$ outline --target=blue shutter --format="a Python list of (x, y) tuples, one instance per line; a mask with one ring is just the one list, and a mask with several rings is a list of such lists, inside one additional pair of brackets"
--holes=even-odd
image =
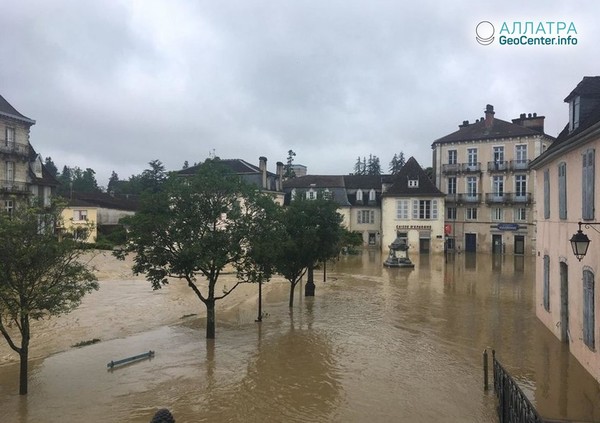
[(591, 149), (586, 151), (583, 155), (582, 184), (582, 219), (589, 220), (594, 220), (594, 195), (595, 185), (594, 181), (595, 175), (595, 150)]
[(567, 219), (567, 212), (566, 189), (566, 163), (559, 163), (558, 172), (558, 180), (559, 202), (559, 219)]
[(549, 171), (547, 168), (544, 172), (544, 218), (549, 220), (550, 216), (550, 182)]
[(595, 316), (594, 293), (595, 289), (594, 278), (594, 274), (588, 270), (584, 270), (583, 275), (583, 338), (584, 342), (589, 348), (594, 349), (595, 347)]
[(550, 311), (549, 287), (550, 281), (549, 279), (550, 275), (550, 258), (548, 255), (544, 255), (543, 262), (544, 267), (543, 272), (543, 304), (546, 311)]

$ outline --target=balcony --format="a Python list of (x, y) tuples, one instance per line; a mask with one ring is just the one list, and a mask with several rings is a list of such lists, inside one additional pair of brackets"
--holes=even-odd
[(517, 204), (528, 205), (532, 203), (532, 194), (528, 193), (520, 194), (503, 192), (505, 193), (487, 193), (485, 200), (486, 204)]
[(487, 167), (488, 172), (504, 172), (508, 171), (509, 167), (509, 162), (507, 161), (489, 161)]
[(13, 142), (4, 141), (4, 142), (0, 141), (0, 153), (9, 154), (14, 154), (28, 156), (29, 154), (29, 144), (21, 144)]
[(532, 161), (528, 159), (524, 159), (526, 160), (511, 160), (510, 163), (510, 169), (513, 171), (517, 171), (528, 170), (529, 164)]
[(21, 182), (5, 180), (0, 180), (0, 192), (8, 193), (21, 194), (28, 194), (29, 192), (28, 186), (25, 182)]
[(445, 174), (455, 174), (459, 173), (460, 169), (460, 164), (456, 163), (452, 164), (442, 164), (442, 172)]
[(477, 162), (478, 163), (462, 163), (461, 166), (461, 171), (464, 173), (477, 173), (481, 172), (481, 163)]
[(458, 200), (457, 198), (458, 203), (465, 204), (477, 204), (481, 202), (481, 194), (470, 194), (466, 193), (468, 194), (457, 194)]

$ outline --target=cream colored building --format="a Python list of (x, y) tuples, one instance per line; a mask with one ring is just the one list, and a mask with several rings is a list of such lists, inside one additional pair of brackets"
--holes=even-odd
[(62, 230), (68, 234), (72, 234), (74, 238), (89, 243), (96, 243), (97, 237), (98, 207), (91, 206), (83, 202), (72, 201), (69, 206), (65, 207), (62, 212)]
[(523, 115), (509, 122), (497, 119), (492, 105), (487, 105), (484, 116), (473, 123), (465, 121), (459, 126), (459, 130), (432, 142), (435, 185), (446, 194), (446, 230), (448, 234), (448, 247), (457, 251), (476, 252), (489, 252), (505, 254), (534, 254), (536, 240), (534, 215), (535, 205), (534, 173), (529, 170), (529, 163), (551, 145), (554, 139), (544, 133), (544, 117), (536, 114)]
[(434, 252), (438, 253), (444, 251), (444, 222), (445, 196), (432, 182), (415, 159), (411, 157), (396, 176), (395, 175), (391, 184), (382, 195), (382, 248), (385, 253), (389, 245), (398, 237), (406, 239), (409, 247), (409, 256), (413, 254)]
[[(596, 275), (600, 273), (600, 226), (595, 226), (599, 217), (596, 206), (600, 198), (600, 185), (598, 181), (596, 150), (600, 150), (600, 76), (584, 78), (565, 100), (569, 105), (569, 122), (556, 141), (546, 152), (532, 162), (531, 166), (536, 172), (536, 190), (538, 194), (537, 217), (536, 292), (536, 315), (553, 334), (567, 344), (570, 351), (585, 368), (600, 382), (600, 296), (595, 286)], [(579, 229), (578, 222), (582, 222), (582, 231), (591, 241), (586, 255), (579, 261), (575, 256), (569, 241)]]
[(52, 195), (58, 182), (47, 170), (43, 164), (41, 158), (32, 147), (29, 140), (31, 127), (36, 122), (20, 113), (0, 95), (0, 206), (10, 214), (19, 203), (36, 196), (42, 205), (49, 206)]

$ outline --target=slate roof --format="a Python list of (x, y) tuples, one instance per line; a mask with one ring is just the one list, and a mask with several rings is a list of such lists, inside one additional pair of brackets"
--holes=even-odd
[[(249, 163), (242, 159), (221, 159), (218, 161), (231, 170), (231, 172), (239, 175), (258, 174), (262, 174), (262, 173), (259, 167)], [(196, 173), (202, 165), (202, 162), (200, 164), (178, 171), (179, 174), (184, 175), (192, 175)], [(274, 173), (267, 171), (267, 176), (276, 176)]]
[(19, 120), (27, 123), (31, 125), (35, 124), (35, 120), (29, 118), (23, 115), (14, 108), (5, 98), (0, 95), (0, 115)]
[(438, 144), (465, 141), (505, 138), (540, 135), (540, 132), (534, 130), (520, 125), (511, 123), (500, 119), (493, 118), (493, 122), (490, 127), (486, 127), (484, 119), (474, 123), (460, 126), (459, 130), (433, 141), (433, 145)]
[(313, 188), (319, 188), (323, 189), (328, 188), (345, 188), (344, 176), (336, 175), (307, 175), (289, 179), (283, 182), (284, 189), (289, 188), (304, 188), (308, 189)]
[(67, 199), (69, 205), (84, 207), (97, 207), (120, 210), (131, 211), (137, 211), (138, 207), (137, 196), (128, 196), (115, 194), (115, 196), (104, 193), (90, 193), (72, 192), (72, 198)]
[[(385, 196), (436, 196), (443, 197), (446, 195), (441, 192), (429, 178), (423, 169), (419, 164), (414, 157), (410, 157), (395, 178), (393, 185), (382, 195)], [(408, 180), (419, 180), (418, 187), (410, 188), (408, 186)]]
[(564, 100), (564, 102), (569, 102), (573, 97), (578, 96), (584, 96), (590, 98), (600, 98), (600, 76), (585, 76), (576, 87)]
[(388, 175), (343, 175), (346, 189), (370, 189), (381, 190), (382, 183), (382, 179)]

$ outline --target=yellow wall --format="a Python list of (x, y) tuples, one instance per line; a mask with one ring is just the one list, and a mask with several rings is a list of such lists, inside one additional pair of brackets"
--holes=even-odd
[[(79, 207), (69, 206), (62, 211), (63, 229), (67, 232), (72, 233), (78, 228), (85, 228), (91, 224), (90, 232), (88, 237), (84, 242), (91, 243), (96, 242), (97, 236), (97, 207)], [(84, 211), (87, 215), (87, 220), (80, 220), (78, 216), (80, 211)]]

